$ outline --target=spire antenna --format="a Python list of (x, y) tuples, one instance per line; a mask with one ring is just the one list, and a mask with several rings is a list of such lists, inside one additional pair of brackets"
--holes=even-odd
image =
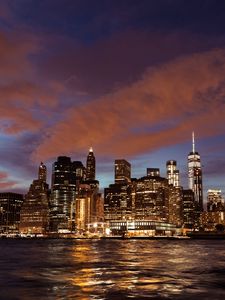
[(192, 133), (192, 152), (195, 153), (195, 139), (194, 130)]

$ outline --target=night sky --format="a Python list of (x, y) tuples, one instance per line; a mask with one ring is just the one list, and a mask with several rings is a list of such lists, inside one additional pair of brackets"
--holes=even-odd
[(166, 161), (172, 159), (176, 160), (181, 174), (181, 183), (187, 189), (187, 156), (191, 149), (191, 134), (195, 130), (196, 142), (196, 150), (200, 153), (203, 169), (204, 198), (208, 188), (217, 188), (225, 190), (225, 1), (221, 0), (111, 0), (50, 0), (11, 0), (7, 1), (1, 0), (0, 6), (0, 191), (14, 191), (27, 192), (30, 183), (37, 177), (38, 166), (41, 160), (47, 165), (50, 183), (51, 167), (57, 156), (66, 155), (85, 163), (89, 148), (93, 147), (97, 163), (97, 175), (102, 189), (114, 180), (113, 176), (114, 160), (121, 158), (127, 159), (132, 165), (132, 177), (145, 176), (147, 167), (160, 167), (162, 177), (166, 172)]

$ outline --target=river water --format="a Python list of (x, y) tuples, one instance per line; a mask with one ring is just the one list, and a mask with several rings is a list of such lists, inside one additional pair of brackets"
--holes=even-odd
[(0, 299), (30, 299), (77, 299), (119, 299), (208, 299), (213, 300), (225, 298), (225, 241), (181, 240), (87, 240), (17, 240), (1, 239), (0, 244)]

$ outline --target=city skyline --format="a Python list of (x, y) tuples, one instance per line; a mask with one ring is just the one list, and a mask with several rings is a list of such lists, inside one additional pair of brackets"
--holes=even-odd
[(89, 148), (93, 147), (96, 158), (96, 177), (100, 182), (101, 190), (114, 180), (114, 159), (125, 159), (132, 164), (132, 177), (140, 177), (146, 174), (146, 168), (160, 168), (162, 177), (166, 177), (166, 161), (175, 159), (181, 176), (181, 185), (188, 188), (187, 157), (192, 148), (191, 135), (194, 130), (196, 138), (196, 150), (201, 156), (203, 178), (204, 200), (208, 189), (220, 189), (225, 192), (225, 130), (224, 124), (225, 108), (224, 103), (225, 83), (225, 4), (220, 1), (159, 1), (155, 2), (151, 1), (43, 1), (39, 2), (23, 0), (19, 3), (15, 1), (1, 1), (0, 6), (0, 159), (0, 191), (27, 192), (32, 181), (36, 176), (36, 168), (42, 160), (46, 166), (50, 177), (52, 165), (58, 156), (65, 155), (84, 162)]

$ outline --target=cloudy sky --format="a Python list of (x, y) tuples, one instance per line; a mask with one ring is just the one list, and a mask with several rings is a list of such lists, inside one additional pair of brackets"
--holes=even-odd
[(132, 177), (145, 176), (147, 167), (159, 167), (164, 177), (166, 161), (170, 159), (176, 159), (181, 173), (182, 186), (187, 187), (187, 155), (191, 150), (191, 132), (195, 130), (196, 142), (196, 150), (201, 154), (204, 190), (211, 188), (219, 188), (225, 191), (225, 2), (221, 0), (98, 0), (7, 0), (0, 3), (0, 191), (17, 191), (26, 192), (32, 180), (37, 177), (37, 170), (40, 160), (47, 164), (50, 184), (51, 166), (59, 155), (68, 155), (73, 159), (85, 162), (89, 147), (93, 147), (97, 162), (97, 175), (102, 189), (113, 181), (113, 163), (116, 158), (125, 158), (132, 163)]

